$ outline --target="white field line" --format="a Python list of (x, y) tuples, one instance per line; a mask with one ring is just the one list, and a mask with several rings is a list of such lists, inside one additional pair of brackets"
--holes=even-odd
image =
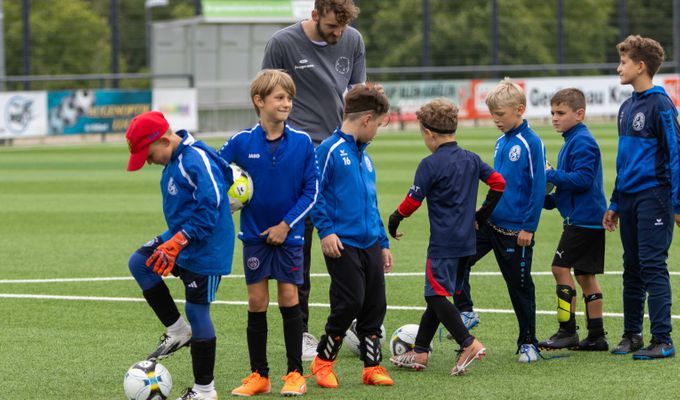
[[(145, 298), (119, 297), (84, 296), (50, 295), (36, 294), (16, 294), (0, 293), (0, 298), (15, 299), (50, 300), (83, 301), (116, 302), (145, 302)], [(424, 311), (426, 307), (420, 306), (402, 306), (388, 305), (387, 310), (404, 311)], [(478, 313), (514, 314), (514, 310), (500, 309), (475, 309)], [(217, 300), (212, 304), (238, 306), (246, 306), (248, 301), (229, 301)], [(309, 307), (330, 309), (330, 305), (323, 303), (310, 303)], [(556, 311), (537, 310), (535, 314), (546, 315), (555, 315)], [(623, 317), (623, 313), (603, 313), (607, 317)], [(680, 315), (672, 315), (671, 319), (680, 319)], [(178, 303), (185, 303), (185, 300), (174, 300)], [(273, 302), (269, 305), (276, 307), (277, 303)], [(577, 312), (576, 314), (582, 316), (584, 312)], [(648, 318), (647, 313), (644, 318)]]
[[(125, 276), (121, 277), (101, 277), (79, 278), (58, 278), (36, 279), (0, 279), (0, 284), (44, 283), (58, 283), (81, 282), (116, 281), (124, 281), (133, 280), (132, 276)], [(425, 272), (393, 272), (385, 275), (386, 278), (395, 277), (422, 277)], [(471, 276), (502, 276), (501, 272), (497, 271), (484, 271), (476, 272), (472, 271)], [(531, 272), (531, 276), (552, 276), (552, 272), (548, 271)], [(222, 277), (224, 278), (239, 279), (244, 279), (244, 274), (233, 274)], [(327, 278), (330, 276), (324, 273), (313, 273), (310, 277)], [(604, 275), (622, 275), (622, 271), (606, 271)], [(669, 271), (669, 275), (674, 276), (680, 276), (680, 272), (673, 271)]]

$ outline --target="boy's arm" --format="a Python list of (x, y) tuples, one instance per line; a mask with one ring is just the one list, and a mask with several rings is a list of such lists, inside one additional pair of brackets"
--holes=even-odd
[(546, 158), (545, 157), (545, 148), (541, 140), (536, 135), (536, 140), (530, 144), (531, 158), (530, 173), (530, 194), (528, 200), (529, 203), (524, 216), (522, 230), (529, 232), (535, 232), (537, 228), (541, 212), (544, 202), (546, 182), (545, 173)]
[(573, 166), (572, 171), (568, 172), (561, 169), (549, 169), (546, 173), (546, 180), (562, 190), (585, 190), (591, 187), (594, 181), (601, 159), (600, 151), (596, 142), (589, 138), (573, 145), (570, 156), (573, 161)]
[(317, 163), (317, 167), (319, 171), (319, 187), (315, 205), (310, 212), (310, 216), (315, 227), (317, 228), (319, 237), (322, 239), (327, 236), (334, 233), (334, 223), (328, 215), (327, 210), (328, 205), (324, 194), (329, 181), (332, 176), (332, 172), (334, 165), (333, 159), (325, 146), (320, 146), (316, 149)]
[(359, 34), (359, 42), (356, 47), (354, 53), (354, 62), (352, 70), (352, 74), (350, 78), (349, 85), (350, 87), (354, 85), (364, 83), (367, 79), (366, 75), (365, 54), (365, 46), (362, 38)]
[(670, 168), (670, 175), (673, 211), (676, 215), (680, 214), (680, 127), (678, 122), (677, 113), (670, 109), (661, 111), (660, 112), (661, 125), (660, 129), (663, 134), (663, 138), (662, 143), (664, 143), (666, 150), (665, 154)]
[(304, 222), (304, 217), (308, 214), (315, 204), (319, 192), (318, 171), (316, 156), (313, 145), (310, 138), (304, 155), (305, 159), (304, 182), (303, 192), (294, 206), (285, 216), (284, 220), (291, 228), (296, 224), (300, 222)]
[(505, 179), (501, 174), (494, 170), (480, 159), (480, 174), (479, 179), (486, 183), (489, 186), (489, 190), (485, 199), (480, 208), (476, 211), (475, 218), (478, 226), (485, 222), (491, 214), (501, 198), (505, 187)]
[(430, 186), (430, 169), (425, 160), (420, 162), (415, 174), (414, 182), (404, 200), (390, 216), (388, 222), (388, 229), (391, 236), (397, 240), (403, 235), (396, 232), (401, 221), (414, 213), (421, 205), (426, 196)]
[(218, 156), (220, 156), (227, 164), (231, 164), (234, 160), (234, 155), (235, 153), (234, 148), (237, 147), (236, 141), (237, 133), (231, 137), (222, 145), (217, 152)]

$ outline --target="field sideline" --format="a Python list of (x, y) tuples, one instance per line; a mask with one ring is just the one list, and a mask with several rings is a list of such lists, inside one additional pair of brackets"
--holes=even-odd
[[(66, 399), (122, 399), (122, 377), (128, 367), (151, 352), (162, 330), (127, 271), (127, 258), (140, 245), (164, 229), (158, 185), (160, 167), (146, 167), (138, 173), (126, 173), (127, 147), (122, 143), (77, 146), (0, 148), (0, 254), (0, 309), (4, 318), (0, 335), (0, 398)], [(594, 354), (567, 352), (545, 354), (565, 356), (527, 365), (519, 364), (514, 353), (517, 325), (505, 287), (492, 256), (488, 256), (474, 267), (471, 280), (475, 306), (481, 313), (481, 324), (472, 331), (488, 347), (488, 357), (472, 366), (469, 374), (462, 377), (448, 377), (458, 345), (445, 339), (435, 338), (433, 356), (426, 372), (418, 373), (387, 367), (396, 382), (393, 388), (364, 387), (361, 383), (361, 362), (344, 349), (336, 367), (342, 384), (339, 390), (322, 390), (310, 378), (307, 397), (347, 399), (405, 398), (532, 399), (678, 398), (680, 369), (678, 360), (638, 361), (605, 353)], [(406, 323), (418, 323), (424, 304), (422, 297), (424, 259), (429, 231), (425, 206), (399, 227), (406, 234), (400, 242), (391, 241), (396, 267), (386, 281), (389, 308), (385, 322), (388, 334)], [(218, 338), (216, 381), (218, 393), (223, 400), (249, 371), (245, 334), (246, 302), (240, 246), (237, 242), (232, 275), (222, 281), (213, 310)], [(428, 154), (417, 131), (395, 132), (382, 131), (367, 151), (372, 155), (378, 176), (379, 203), (384, 221), (406, 195), (419, 160)], [(538, 336), (541, 340), (556, 330), (554, 284), (549, 267), (561, 230), (561, 219), (556, 211), (544, 211), (536, 237), (533, 268), (536, 287)], [(612, 346), (622, 335), (621, 251), (618, 233), (607, 234), (606, 274), (601, 277), (605, 303), (605, 328)], [(313, 267), (310, 332), (320, 336), (328, 310), (328, 278), (315, 237)], [(278, 393), (285, 370), (281, 317), (274, 303), (269, 312), (269, 355), (273, 393)], [(603, 152), (605, 191), (609, 195), (615, 179), (616, 139), (615, 124), (599, 123), (591, 126)], [(460, 127), (458, 139), (461, 146), (476, 152), (491, 164), (496, 131), (493, 127)], [(172, 400), (192, 381), (189, 352), (183, 351), (163, 362), (174, 378)], [(548, 158), (554, 165), (563, 139), (548, 126), (534, 127), (546, 144)], [(680, 283), (680, 250), (677, 227), (668, 260), (672, 286)], [(180, 282), (174, 279), (167, 281), (179, 304), (184, 298)], [(582, 300), (578, 302), (580, 335), (586, 334)], [(680, 311), (673, 309), (673, 326), (680, 329)], [(209, 138), (208, 143), (217, 148), (223, 139)], [(645, 319), (645, 339), (649, 339), (649, 319)], [(673, 299), (678, 304), (680, 295), (676, 287)], [(487, 191), (483, 184), (479, 201)]]

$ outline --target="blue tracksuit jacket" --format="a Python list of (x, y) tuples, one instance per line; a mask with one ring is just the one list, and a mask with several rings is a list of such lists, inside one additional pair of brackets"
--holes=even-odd
[(355, 142), (354, 138), (336, 129), (332, 136), (323, 141), (316, 149), (320, 172), (320, 191), (317, 203), (311, 213), (312, 220), (322, 238), (335, 233), (344, 244), (363, 249), (370, 247), (379, 241), (382, 248), (389, 248), (389, 243), (379, 213), (376, 189), (376, 176), (371, 157), (364, 151), (368, 144)]
[(619, 142), (616, 166), (617, 176), (609, 208), (618, 212), (618, 193), (634, 194), (657, 186), (667, 186), (671, 187), (673, 209), (675, 214), (680, 214), (680, 128), (678, 122), (678, 112), (667, 94), (661, 86), (655, 86), (641, 93), (633, 92), (632, 96), (623, 103), (619, 110), (618, 122)]
[(239, 238), (246, 244), (260, 244), (266, 242), (266, 238), (260, 235), (263, 231), (284, 221), (289, 225), (291, 229), (283, 245), (301, 246), (304, 242), (304, 219), (315, 203), (318, 191), (318, 172), (313, 144), (308, 134), (302, 131), (296, 130), (285, 124), (281, 141), (273, 154), (266, 139), (266, 133), (258, 122), (253, 128), (241, 131), (230, 138), (217, 153), (228, 163), (235, 163), (252, 177), (254, 189), (253, 196), (246, 206), (241, 210)]
[(544, 202), (546, 185), (545, 168), (546, 163), (545, 154), (545, 148), (541, 140), (528, 125), (525, 119), (520, 126), (506, 132), (497, 139), (494, 154), (494, 169), (506, 179), (506, 186), (502, 197), (489, 218), (490, 222), (499, 227), (516, 231), (523, 230), (531, 232), (536, 231)]
[(603, 187), (603, 177), (601, 155), (598, 144), (584, 123), (579, 123), (562, 134), (565, 142), (558, 155), (557, 170), (548, 170), (545, 175), (548, 182), (555, 184), (556, 192), (546, 197), (545, 208), (550, 209), (557, 207), (564, 220), (564, 225), (576, 225), (586, 227), (604, 229), (601, 224), (603, 216), (607, 208), (605, 195)]
[(183, 230), (189, 238), (190, 244), (178, 255), (177, 264), (193, 272), (204, 275), (228, 275), (231, 271), (234, 242), (234, 229), (227, 192), (232, 183), (232, 175), (229, 166), (217, 156), (214, 150), (203, 143), (194, 139), (188, 132), (182, 130), (175, 133), (183, 139), (162, 172), (160, 183), (163, 200), (163, 209), (168, 229), (162, 236), (165, 241), (178, 231)]

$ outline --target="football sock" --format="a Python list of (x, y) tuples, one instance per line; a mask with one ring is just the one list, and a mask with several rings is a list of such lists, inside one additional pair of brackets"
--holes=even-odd
[[(216, 337), (208, 340), (196, 340), (192, 339), (190, 347), (192, 359), (192, 365), (195, 383), (198, 385), (212, 385), (214, 378), (214, 371), (216, 347)], [(213, 389), (201, 390), (203, 392), (208, 392)]]
[(147, 290), (143, 291), (143, 295), (147, 302), (164, 326), (167, 327), (171, 326), (181, 318), (180, 313), (173, 299), (165, 282), (160, 281), (157, 285)]
[(361, 358), (364, 362), (364, 367), (370, 367), (374, 366), (379, 365), (382, 360), (381, 347), (380, 338), (377, 336), (368, 336), (360, 338), (360, 346)]
[(249, 312), (248, 313), (247, 340), (250, 359), (251, 369), (252, 372), (258, 372), (263, 377), (268, 377), (269, 370), (268, 365), (266, 352), (268, 328), (267, 323), (266, 311), (262, 312)]
[(213, 323), (210, 316), (210, 304), (198, 304), (187, 301), (185, 307), (186, 315), (191, 325), (192, 333), (192, 338), (199, 340), (205, 340), (216, 337)]
[(574, 333), (576, 329), (575, 324), (575, 316), (574, 311), (571, 306), (573, 298), (576, 296), (576, 290), (567, 285), (560, 285), (556, 285), (557, 303), (557, 317), (561, 328), (571, 330), (573, 324)]
[(288, 373), (295, 371), (297, 371), (301, 374), (303, 373), (301, 357), (302, 349), (302, 313), (301, 315), (299, 304), (297, 304), (291, 307), (279, 307), (283, 321), (283, 327), (286, 352)]
[(332, 337), (324, 333), (321, 338), (318, 345), (317, 349), (318, 357), (326, 361), (334, 361), (337, 357), (342, 345), (343, 341), (343, 336), (338, 336)]
[(457, 308), (453, 303), (449, 302), (447, 298), (443, 296), (427, 296), (425, 298), (429, 308), (431, 307), (435, 313), (437, 318), (451, 334), (455, 341), (461, 346), (470, 335), (469, 332), (463, 323), (459, 312)]
[(426, 353), (430, 351), (430, 344), (435, 334), (440, 322), (433, 308), (428, 304), (421, 318), (417, 335), (416, 336), (414, 346), (415, 344), (414, 350), (418, 353)]
[(190, 331), (190, 326), (189, 326), (181, 315), (180, 315), (176, 322), (175, 322), (171, 325), (167, 327), (167, 334), (171, 336), (185, 334), (189, 329)]
[(595, 318), (591, 318), (588, 308), (592, 305), (591, 302), (598, 301), (602, 301), (603, 297), (602, 293), (595, 293), (588, 295), (584, 295), (587, 323), (587, 327), (590, 337), (599, 337), (604, 335), (603, 321), (603, 317)]

